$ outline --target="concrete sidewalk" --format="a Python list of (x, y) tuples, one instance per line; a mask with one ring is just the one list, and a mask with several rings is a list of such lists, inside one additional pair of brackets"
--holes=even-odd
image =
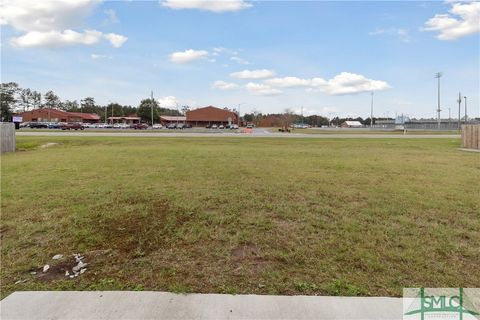
[(402, 298), (372, 297), (367, 298), (361, 297), (298, 296), (227, 295), (217, 294), (176, 294), (161, 292), (96, 291), (84, 292), (72, 291), (66, 292), (38, 291), (40, 292), (15, 292), (0, 302), (1, 311), (0, 315), (1, 319), (142, 319), (402, 319)]

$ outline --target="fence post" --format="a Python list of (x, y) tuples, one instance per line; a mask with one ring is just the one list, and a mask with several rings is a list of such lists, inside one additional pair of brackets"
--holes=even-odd
[(10, 152), (14, 152), (16, 147), (15, 134), (15, 127), (14, 123), (8, 122), (0, 122), (0, 151), (1, 153)]
[(477, 124), (473, 125), (462, 125), (461, 139), (462, 141), (462, 148), (475, 149), (480, 149), (480, 124)]

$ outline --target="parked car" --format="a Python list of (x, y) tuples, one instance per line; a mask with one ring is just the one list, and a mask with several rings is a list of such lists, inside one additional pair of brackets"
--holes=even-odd
[(211, 124), (209, 124), (204, 128), (209, 129), (211, 128)]
[(188, 124), (185, 124), (184, 128), (192, 128), (192, 125), (187, 123)]
[(48, 123), (48, 128), (51, 129), (59, 129), (61, 126), (61, 124), (57, 122), (50, 122), (52, 123)]
[(129, 127), (134, 129), (137, 130), (148, 129), (149, 126), (147, 124), (143, 123), (135, 123), (137, 124), (133, 124)]
[(239, 129), (239, 126), (236, 124), (232, 124), (230, 127), (231, 130), (238, 129)]
[(180, 124), (177, 124), (176, 129), (184, 129), (185, 127), (186, 126), (182, 123), (178, 123)]
[(20, 124), (20, 128), (28, 127), (30, 123), (28, 122), (24, 122)]
[(171, 123), (167, 125), (167, 129), (176, 129), (176, 124), (175, 123)]
[(253, 125), (251, 124), (247, 124), (246, 128), (251, 129), (253, 128)]
[(219, 127), (215, 124), (214, 124), (210, 127), (213, 129), (217, 129)]
[(218, 129), (225, 129), (225, 126), (222, 124), (218, 126)]
[(30, 122), (28, 126), (31, 128), (48, 128), (48, 125), (46, 123), (40, 122)]
[(64, 123), (60, 125), (60, 129), (65, 130), (84, 130), (82, 123)]
[(160, 124), (154, 124), (152, 127), (152, 129), (161, 129), (164, 127)]

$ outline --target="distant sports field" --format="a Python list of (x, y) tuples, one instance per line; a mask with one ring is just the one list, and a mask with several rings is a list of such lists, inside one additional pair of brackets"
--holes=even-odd
[[(1, 156), (1, 297), (17, 290), (161, 290), (176, 292), (193, 292), (330, 295), (400, 296), (404, 287), (476, 287), (480, 278), (480, 182), (480, 154), (457, 151), (460, 139), (301, 139), (181, 138), (17, 137), (19, 152)], [(69, 265), (72, 253), (82, 253), (89, 264), (85, 273), (73, 279), (65, 277), (62, 267)], [(56, 262), (50, 259), (57, 253), (67, 257)], [(40, 269), (50, 263), (50, 270), (44, 275)]]

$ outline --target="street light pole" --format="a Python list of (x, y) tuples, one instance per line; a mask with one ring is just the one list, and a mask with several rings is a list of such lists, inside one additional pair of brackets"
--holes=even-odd
[(467, 96), (464, 96), (465, 106), (465, 122), (467, 125), (468, 121), (467, 106)]
[(177, 120), (177, 128), (178, 130), (179, 116), (179, 110), (178, 103), (176, 103), (177, 113), (177, 118), (176, 116)]
[(458, 104), (458, 130), (462, 129), (461, 128), (461, 104), (462, 100), (461, 98), (461, 94), (459, 91), (459, 96), (457, 100)]
[(374, 93), (372, 90), (371, 95), (371, 113), (370, 124), (370, 128), (373, 129), (373, 106), (374, 100), (373, 102), (374, 97)]
[(150, 102), (151, 108), (151, 120), (152, 130), (153, 128), (154, 123), (153, 112), (153, 107), (154, 103), (153, 90), (151, 92), (151, 104)]
[(245, 103), (239, 103), (238, 106), (238, 125), (240, 129), (241, 125), (241, 122), (240, 117), (241, 119), (240, 106), (243, 104)]
[(444, 75), (440, 72), (437, 72), (434, 77), (438, 79), (438, 87), (437, 92), (438, 96), (437, 103), (437, 117), (438, 129), (440, 129), (441, 124), (441, 120), (440, 111), (441, 113), (440, 104), (440, 78)]

